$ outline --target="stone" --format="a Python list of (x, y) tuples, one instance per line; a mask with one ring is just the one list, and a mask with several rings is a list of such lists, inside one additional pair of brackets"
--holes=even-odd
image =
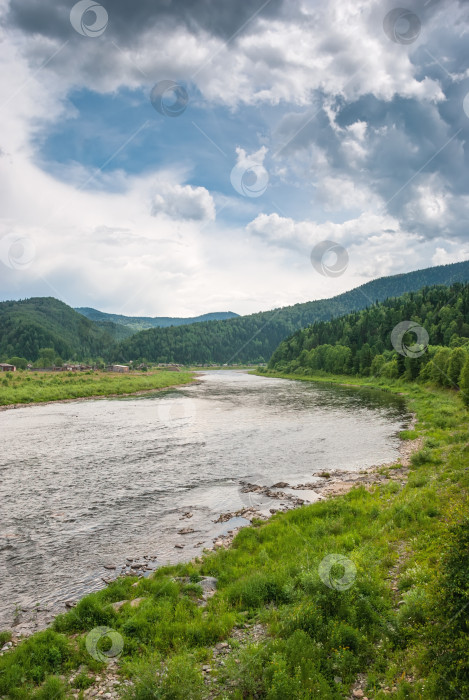
[(353, 697), (356, 698), (362, 698), (364, 697), (364, 693), (363, 690), (359, 689), (353, 691)]
[(179, 549), (183, 549), (185, 545), (183, 544), (175, 544), (174, 547)]
[(192, 528), (188, 527), (187, 528), (183, 528), (177, 532), (181, 535), (189, 534), (194, 532), (196, 531)]
[(109, 570), (115, 570), (117, 568), (116, 565), (112, 564), (104, 564), (103, 567), (104, 569)]
[(274, 488), (284, 488), (289, 487), (289, 484), (286, 482), (278, 482), (271, 487)]
[(133, 608), (138, 607), (145, 598), (143, 597), (138, 597), (140, 598), (136, 598), (130, 601), (130, 606)]

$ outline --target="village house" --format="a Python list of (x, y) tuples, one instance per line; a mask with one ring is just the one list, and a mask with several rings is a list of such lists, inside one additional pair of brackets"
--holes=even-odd
[(10, 364), (4, 363), (0, 363), (0, 371), (6, 372), (10, 371), (11, 372), (15, 372), (16, 370), (16, 366)]
[(126, 365), (112, 365), (110, 369), (111, 371), (121, 373), (128, 373), (129, 371), (129, 367)]

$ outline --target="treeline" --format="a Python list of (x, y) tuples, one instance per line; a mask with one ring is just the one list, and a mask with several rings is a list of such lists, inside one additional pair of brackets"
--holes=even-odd
[[(404, 378), (411, 381), (417, 378), (444, 386), (456, 387), (461, 383), (469, 392), (469, 284), (457, 284), (450, 287), (439, 286), (427, 288), (376, 304), (367, 309), (325, 322), (318, 322), (284, 340), (271, 357), (268, 368), (280, 372), (310, 375), (320, 372), (339, 374), (396, 378)], [(399, 339), (394, 330), (398, 324), (405, 321), (413, 321), (428, 333), (429, 346), (416, 345), (416, 336), (411, 330), (401, 336), (396, 350), (392, 343), (393, 334), (396, 343)]]
[(469, 261), (378, 279), (333, 298), (294, 305), (278, 309), (225, 320), (210, 320), (187, 325), (145, 330), (128, 337), (129, 328), (106, 317), (98, 321), (87, 318), (62, 302), (52, 298), (38, 298), (0, 303), (0, 360), (6, 360), (14, 355), (35, 363), (39, 358), (41, 349), (51, 349), (64, 360), (82, 361), (86, 358), (104, 358), (106, 362), (126, 362), (145, 359), (151, 362), (176, 362), (182, 364), (267, 362), (281, 341), (296, 331), (316, 321), (324, 321), (366, 308), (375, 302), (437, 284), (449, 285), (455, 282), (469, 282)]
[(143, 331), (120, 343), (118, 360), (125, 361), (144, 358), (154, 362), (176, 362), (181, 364), (247, 362), (263, 362), (268, 360), (281, 341), (296, 331), (316, 321), (326, 320), (366, 308), (375, 302), (380, 301), (428, 286), (438, 284), (449, 285), (455, 282), (469, 282), (469, 262), (440, 266), (375, 280), (331, 299), (309, 302), (227, 320), (201, 323), (178, 327), (158, 328)]

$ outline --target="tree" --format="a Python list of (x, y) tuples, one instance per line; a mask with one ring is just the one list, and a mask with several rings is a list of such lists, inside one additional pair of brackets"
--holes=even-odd
[(35, 364), (36, 367), (41, 368), (52, 367), (56, 356), (56, 351), (52, 348), (41, 348), (39, 351), (39, 357)]
[(370, 373), (374, 376), (378, 377), (381, 373), (381, 371), (386, 362), (385, 355), (379, 354), (374, 357), (372, 361)]
[(26, 359), (22, 357), (13, 356), (13, 357), (8, 358), (7, 363), (13, 365), (19, 369), (26, 369), (28, 363)]
[(449, 348), (441, 348), (436, 354), (433, 360), (430, 372), (432, 381), (442, 386), (449, 386), (450, 382), (448, 374), (448, 368), (451, 352)]
[(452, 350), (448, 365), (448, 376), (450, 381), (452, 385), (456, 387), (458, 385), (461, 372), (462, 369), (468, 356), (466, 352), (463, 348), (459, 347)]
[(465, 362), (460, 375), (459, 384), (461, 392), (462, 397), (465, 405), (469, 408), (469, 356)]

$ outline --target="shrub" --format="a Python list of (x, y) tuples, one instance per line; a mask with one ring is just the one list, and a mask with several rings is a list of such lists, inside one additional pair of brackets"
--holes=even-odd
[(16, 688), (26, 682), (37, 684), (43, 683), (48, 675), (61, 672), (70, 664), (74, 656), (68, 640), (62, 635), (48, 629), (25, 640), (12, 651), (0, 658), (0, 696), (10, 693)]
[(33, 695), (34, 700), (61, 700), (66, 697), (65, 686), (59, 678), (51, 675), (45, 682), (43, 686)]
[(98, 600), (96, 595), (91, 595), (82, 599), (70, 612), (58, 616), (54, 622), (54, 629), (59, 632), (77, 632), (89, 630), (97, 626), (111, 626), (116, 618), (116, 613), (112, 608), (104, 607)]
[(1, 632), (0, 633), (0, 648), (4, 646), (6, 643), (10, 641), (12, 637), (12, 633), (9, 631), (3, 631)]
[(289, 598), (288, 591), (285, 587), (286, 582), (278, 577), (271, 574), (263, 573), (253, 575), (248, 578), (235, 583), (228, 590), (228, 598), (230, 602), (237, 603), (243, 608), (256, 608), (268, 603), (277, 603), (288, 602)]
[(469, 625), (466, 608), (469, 604), (469, 517), (465, 516), (457, 524), (450, 528), (448, 544), (443, 558), (438, 590), (432, 607), (437, 617), (436, 624), (429, 626), (428, 636), (428, 653), (427, 660), (429, 668), (433, 671), (432, 684), (435, 689), (435, 697), (456, 698), (469, 696), (469, 658), (467, 652), (469, 645)]
[(459, 384), (461, 391), (461, 395), (464, 403), (466, 407), (469, 407), (469, 356), (465, 362), (460, 375)]

